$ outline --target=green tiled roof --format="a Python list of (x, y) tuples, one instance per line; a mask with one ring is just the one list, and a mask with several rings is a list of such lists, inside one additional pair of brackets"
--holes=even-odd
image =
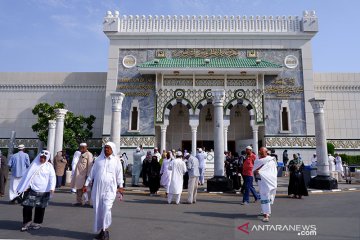
[(160, 59), (156, 59), (138, 65), (139, 68), (180, 68), (178, 69), (185, 68), (281, 68), (282, 66), (277, 64), (262, 60), (257, 64), (256, 59), (250, 58), (209, 58), (211, 62), (206, 63), (204, 58), (162, 58)]

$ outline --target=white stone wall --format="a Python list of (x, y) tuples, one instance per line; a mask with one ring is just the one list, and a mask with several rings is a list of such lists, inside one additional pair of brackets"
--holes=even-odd
[(12, 130), (17, 132), (16, 138), (36, 138), (36, 134), (32, 131), (31, 126), (37, 121), (31, 110), (35, 105), (41, 102), (46, 102), (52, 104), (56, 102), (64, 102), (69, 110), (77, 114), (82, 114), (86, 116), (93, 114), (96, 118), (93, 131), (95, 138), (101, 138), (103, 121), (105, 93), (106, 73), (69, 73), (63, 72), (59, 73), (33, 72), (2, 72), (0, 75), (0, 138), (9, 138)]
[(325, 112), (327, 135), (327, 139), (359, 139), (360, 135), (360, 73), (314, 73), (314, 85), (316, 98), (325, 99)]

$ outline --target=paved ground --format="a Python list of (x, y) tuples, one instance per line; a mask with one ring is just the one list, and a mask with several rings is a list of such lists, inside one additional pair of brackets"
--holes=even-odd
[[(257, 216), (260, 211), (260, 206), (257, 202), (246, 206), (240, 206), (241, 196), (234, 194), (211, 194), (203, 193), (199, 195), (198, 203), (194, 205), (168, 205), (163, 195), (158, 197), (151, 197), (142, 192), (129, 191), (125, 196), (125, 202), (115, 202), (113, 209), (113, 222), (110, 232), (112, 239), (165, 239), (251, 239), (247, 235), (237, 229), (239, 225), (250, 221), (252, 225), (261, 224), (261, 218)], [(282, 195), (278, 196), (273, 207), (273, 213), (270, 223), (284, 224), (288, 221), (296, 220), (297, 224), (305, 224), (314, 218), (317, 224), (323, 223), (324, 227), (319, 226), (316, 237), (299, 238), (294, 234), (290, 238), (281, 233), (275, 233), (276, 238), (267, 235), (258, 239), (360, 239), (359, 222), (360, 211), (359, 204), (360, 192), (356, 190), (342, 192), (315, 194), (301, 200), (288, 198)], [(23, 233), (19, 231), (22, 218), (22, 207), (8, 204), (7, 199), (0, 199), (0, 239), (93, 239), (92, 231), (93, 210), (88, 208), (76, 208), (71, 205), (76, 197), (71, 193), (57, 193), (51, 204), (46, 210), (44, 225), (42, 229)], [(335, 230), (330, 235), (328, 231), (340, 226), (340, 230)], [(185, 200), (185, 193), (181, 199)]]

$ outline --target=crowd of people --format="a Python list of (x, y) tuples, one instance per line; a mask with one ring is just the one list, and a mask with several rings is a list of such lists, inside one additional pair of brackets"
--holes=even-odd
[[(52, 158), (50, 152), (44, 150), (31, 162), (24, 145), (18, 145), (18, 152), (8, 160), (0, 153), (1, 166), (0, 177), (0, 194), (2, 198), (5, 193), (5, 186), (10, 167), (11, 177), (9, 189), (10, 204), (22, 203), (23, 209), (23, 223), (21, 231), (40, 229), (44, 219), (45, 210), (56, 189), (62, 187), (68, 166), (71, 166), (71, 191), (76, 195), (73, 207), (88, 207), (94, 209), (94, 232), (98, 233), (95, 239), (109, 239), (108, 229), (111, 224), (111, 208), (116, 197), (121, 199), (125, 185), (125, 173), (128, 169), (132, 175), (130, 187), (140, 187), (140, 177), (142, 185), (149, 188), (150, 196), (159, 196), (159, 189), (163, 186), (168, 204), (180, 204), (183, 189), (187, 189), (187, 199), (182, 204), (196, 204), (198, 187), (204, 185), (207, 153), (200, 147), (195, 154), (179, 150), (163, 151), (161, 155), (157, 147), (150, 151), (145, 151), (141, 145), (133, 152), (133, 164), (128, 166), (128, 158), (124, 152), (120, 157), (114, 143), (108, 141), (103, 148), (99, 156), (94, 155), (89, 151), (86, 143), (81, 143), (78, 150), (73, 155), (71, 161), (65, 151), (60, 151)], [(225, 176), (231, 181), (234, 191), (240, 191), (243, 195), (241, 204), (246, 205), (252, 203), (260, 202), (264, 222), (268, 222), (271, 214), (271, 205), (274, 201), (277, 187), (277, 155), (262, 146), (257, 154), (253, 152), (252, 146), (248, 146), (240, 153), (224, 152), (224, 162)], [(287, 149), (283, 153), (283, 161), (289, 174), (288, 196), (294, 198), (301, 198), (308, 195), (303, 173), (304, 165), (300, 154), (293, 154), (293, 159), (289, 159)], [(334, 169), (342, 170), (342, 165), (341, 157), (337, 154), (334, 159), (329, 158), (334, 164)], [(316, 165), (316, 154), (312, 159), (312, 165)], [(254, 186), (254, 182), (257, 182), (258, 192)], [(254, 199), (250, 202), (250, 192)], [(35, 207), (34, 219), (31, 215)]]

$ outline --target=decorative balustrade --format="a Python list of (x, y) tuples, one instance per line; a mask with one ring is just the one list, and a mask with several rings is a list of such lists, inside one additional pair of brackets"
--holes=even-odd
[(314, 11), (304, 11), (303, 18), (296, 16), (249, 16), (187, 16), (169, 16), (158, 15), (152, 16), (127, 15), (120, 16), (118, 11), (114, 11), (114, 15), (109, 10), (104, 20), (104, 32), (137, 33), (209, 33), (213, 32), (220, 33), (297, 33), (305, 31), (317, 31), (317, 17)]

